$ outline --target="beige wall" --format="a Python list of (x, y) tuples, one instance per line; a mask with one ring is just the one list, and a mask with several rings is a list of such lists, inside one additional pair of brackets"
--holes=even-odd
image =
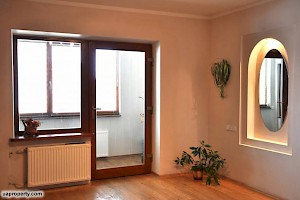
[[(203, 139), (207, 140), (220, 151), (227, 161), (226, 175), (257, 189), (281, 197), (291, 199), (300, 199), (300, 188), (297, 183), (299, 178), (300, 160), (300, 137), (298, 133), (300, 117), (300, 90), (296, 89), (300, 82), (300, 68), (295, 64), (289, 78), (293, 80), (290, 90), (289, 134), (293, 139), (293, 156), (288, 156), (247, 147), (239, 146), (238, 132), (227, 132), (225, 128), (227, 124), (239, 125), (239, 71), (241, 44), (241, 36), (247, 34), (298, 24), (295, 35), (299, 35), (300, 5), (298, 0), (281, 1), (275, 0), (271, 3), (220, 18), (210, 21), (195, 20), (173, 17), (127, 13), (87, 8), (69, 7), (12, 0), (0, 1), (0, 113), (2, 125), (0, 129), (1, 138), (0, 143), (0, 189), (7, 188), (8, 177), (23, 167), (14, 165), (15, 161), (9, 160), (9, 139), (13, 134), (13, 119), (11, 49), (11, 29), (24, 29), (59, 32), (76, 33), (91, 36), (146, 40), (155, 43), (155, 49), (160, 49), (160, 55), (156, 55), (160, 61), (159, 75), (157, 82), (160, 86), (160, 93), (156, 95), (155, 101), (160, 103), (160, 112), (154, 111), (160, 115), (160, 121), (154, 119), (153, 136), (153, 148), (154, 156), (153, 171), (159, 174), (177, 173), (172, 163), (174, 159), (183, 150)], [(227, 97), (223, 100), (219, 98), (218, 91), (214, 85), (209, 70), (209, 61), (213, 62), (215, 58), (226, 58), (232, 63), (232, 76), (225, 90)], [(296, 55), (300, 54), (300, 39), (295, 37), (295, 63), (300, 63), (300, 58)]]
[[(153, 143), (155, 151), (153, 167), (154, 171), (159, 174), (176, 173), (173, 163), (174, 158), (181, 153), (181, 150), (195, 144), (202, 139), (207, 139), (208, 129), (208, 97), (208, 71), (207, 67), (209, 62), (209, 22), (205, 21), (173, 17), (128, 13), (89, 8), (70, 7), (13, 0), (1, 0), (0, 5), (0, 91), (1, 96), (0, 105), (1, 124), (0, 129), (1, 138), (0, 143), (0, 189), (7, 188), (9, 176), (20, 173), (20, 168), (23, 168), (22, 164), (17, 166), (9, 158), (9, 138), (13, 136), (13, 111), (11, 49), (11, 29), (22, 29), (57, 32), (77, 33), (89, 36), (109, 37), (119, 39), (131, 39), (146, 40), (160, 45), (160, 77), (156, 77), (160, 80), (160, 122), (153, 123), (161, 127), (153, 127), (154, 134), (159, 134)], [(16, 156), (14, 159), (21, 159)]]
[[(227, 164), (226, 175), (233, 179), (270, 194), (287, 199), (291, 199), (295, 200), (300, 198), (300, 187), (298, 181), (300, 177), (299, 171), (300, 167), (300, 137), (299, 133), (300, 127), (300, 107), (299, 103), (300, 99), (300, 90), (296, 87), (300, 85), (300, 70), (299, 66), (300, 60), (300, 51), (299, 47), (300, 43), (299, 31), (300, 11), (300, 1), (296, 0), (283, 1), (275, 0), (265, 5), (216, 19), (211, 22), (211, 62), (216, 58), (225, 58), (229, 60), (232, 65), (232, 73), (231, 78), (225, 90), (227, 97), (223, 100), (218, 97), (218, 92), (214, 85), (212, 80), (209, 81), (211, 90), (209, 98), (209, 142), (216, 146), (227, 160)], [(239, 132), (229, 132), (225, 130), (226, 124), (232, 124), (238, 126), (239, 122), (239, 72), (241, 48), (241, 36), (247, 34), (259, 32), (285, 27), (290, 27), (296, 25), (296, 36), (294, 39), (295, 49), (290, 53), (296, 55), (288, 58), (291, 64), (289, 89), (289, 137), (292, 138), (292, 156), (289, 156), (243, 146), (239, 146)]]

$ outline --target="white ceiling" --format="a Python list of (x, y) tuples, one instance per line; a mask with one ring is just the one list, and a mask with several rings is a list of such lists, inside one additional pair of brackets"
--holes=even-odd
[(118, 10), (128, 11), (133, 12), (144, 12), (148, 13), (178, 16), (196, 18), (213, 18), (255, 6), (268, 2), (273, 0), (29, 0), (31, 1), (35, 1), (53, 3), (69, 5), (77, 6), (90, 7), (96, 7), (105, 9)]

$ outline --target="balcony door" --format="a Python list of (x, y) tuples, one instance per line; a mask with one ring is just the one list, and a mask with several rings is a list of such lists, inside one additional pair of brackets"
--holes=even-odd
[(152, 111), (151, 84), (151, 60), (151, 45), (147, 44), (117, 43), (111, 42), (94, 42), (90, 44), (89, 52), (91, 69), (90, 74), (89, 93), (91, 109), (90, 113), (90, 127), (94, 135), (92, 142), (92, 175), (93, 179), (109, 178), (130, 175), (142, 174), (151, 172), (151, 115)]

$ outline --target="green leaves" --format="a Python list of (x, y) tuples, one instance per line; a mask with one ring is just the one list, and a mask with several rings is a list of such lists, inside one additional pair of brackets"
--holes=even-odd
[(177, 157), (177, 159), (173, 161), (178, 165), (182, 165), (181, 166), (193, 164), (194, 162), (194, 160), (191, 155), (190, 156), (187, 152), (183, 151), (181, 158)]
[(224, 89), (229, 79), (231, 71), (231, 66), (227, 60), (223, 59), (219, 62), (216, 62), (211, 65), (211, 72), (214, 78), (214, 81), (216, 85), (220, 90), (220, 97), (222, 98), (226, 97), (224, 95)]
[(219, 185), (221, 184), (219, 182), (217, 176), (215, 176), (213, 177), (216, 184)]
[(179, 165), (183, 166), (190, 165), (192, 171), (201, 170), (207, 174), (207, 179), (205, 184), (210, 185), (213, 179), (214, 182), (219, 185), (218, 175), (217, 173), (220, 168), (225, 164), (225, 159), (224, 159), (219, 155), (218, 151), (213, 151), (211, 145), (205, 143), (205, 141), (201, 141), (200, 146), (194, 147), (190, 147), (191, 153), (191, 155), (185, 151), (184, 150), (180, 159), (178, 156), (175, 162), (178, 166)]

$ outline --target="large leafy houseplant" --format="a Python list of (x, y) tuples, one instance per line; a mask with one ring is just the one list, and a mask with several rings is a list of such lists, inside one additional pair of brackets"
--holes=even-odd
[(207, 175), (206, 180), (206, 185), (210, 185), (213, 179), (216, 184), (220, 185), (219, 181), (218, 170), (224, 165), (225, 161), (225, 159), (221, 157), (217, 151), (212, 150), (212, 149), (211, 145), (205, 143), (205, 141), (201, 141), (200, 146), (194, 147), (190, 147), (191, 153), (192, 154), (190, 154), (185, 151), (183, 151), (181, 158), (177, 157), (175, 161), (176, 164), (182, 166), (191, 166), (191, 170), (194, 172), (199, 171)]

